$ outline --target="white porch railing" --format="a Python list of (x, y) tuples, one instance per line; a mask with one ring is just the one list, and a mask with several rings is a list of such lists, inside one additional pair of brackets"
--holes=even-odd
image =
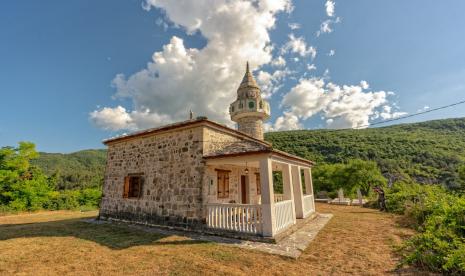
[(284, 194), (276, 194), (275, 192), (274, 197), (274, 201), (275, 203), (278, 202), (284, 201)]
[(293, 208), (294, 208), (292, 200), (284, 200), (286, 201), (282, 201), (275, 203), (275, 213), (276, 231), (277, 233), (283, 230), (294, 223), (295, 220), (294, 215)]
[(314, 200), (313, 195), (304, 195), (303, 200), (304, 213), (304, 217), (308, 216), (310, 214), (315, 211)]
[(261, 233), (262, 231), (261, 227), (262, 223), (261, 209), (260, 205), (242, 204), (207, 204), (207, 226), (212, 228), (249, 233)]

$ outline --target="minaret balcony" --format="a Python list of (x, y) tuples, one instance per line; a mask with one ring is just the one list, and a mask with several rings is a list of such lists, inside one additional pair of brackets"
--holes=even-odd
[(232, 120), (236, 120), (246, 116), (259, 117), (265, 120), (270, 117), (270, 107), (268, 102), (262, 99), (238, 99), (230, 105), (230, 109), (229, 110)]

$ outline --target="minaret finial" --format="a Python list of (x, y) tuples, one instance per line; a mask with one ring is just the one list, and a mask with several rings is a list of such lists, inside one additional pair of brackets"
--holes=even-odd
[(250, 72), (249, 67), (249, 63), (247, 60), (246, 65), (246, 71), (247, 73)]

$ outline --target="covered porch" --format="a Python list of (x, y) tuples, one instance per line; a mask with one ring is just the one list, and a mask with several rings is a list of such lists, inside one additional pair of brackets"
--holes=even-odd
[[(296, 219), (306, 218), (315, 212), (311, 170), (312, 162), (304, 159), (276, 151), (270, 152), (249, 152), (219, 156), (207, 157), (206, 162), (209, 177), (206, 184), (208, 188), (216, 186), (216, 190), (204, 194), (205, 217), (208, 228), (252, 234), (268, 237), (273, 237), (281, 233), (296, 223)], [(282, 178), (282, 193), (276, 193), (273, 178), (273, 171), (277, 179)]]

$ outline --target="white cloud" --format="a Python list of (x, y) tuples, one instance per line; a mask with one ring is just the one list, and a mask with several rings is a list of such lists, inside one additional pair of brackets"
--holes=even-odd
[(320, 28), (316, 33), (317, 37), (324, 33), (332, 33), (333, 31), (332, 23), (333, 24), (340, 23), (341, 21), (340, 17), (338, 17), (334, 20), (332, 19), (328, 19), (324, 21), (320, 24)]
[(132, 120), (130, 116), (127, 112), (125, 108), (120, 106), (114, 108), (110, 108), (106, 107), (99, 110), (94, 111), (90, 113), (90, 119), (98, 126), (104, 129), (110, 130), (129, 129), (133, 128)]
[[(370, 117), (375, 115), (378, 112), (381, 116), (394, 118), (405, 114), (401, 112), (393, 112), (388, 103), (387, 93), (383, 91), (372, 92), (372, 91), (365, 92), (361, 85), (337, 85), (330, 82), (326, 83), (324, 79), (320, 78), (310, 78), (308, 79), (301, 79), (298, 84), (285, 94), (281, 103), (281, 107), (284, 108), (288, 118), (293, 118), (291, 115), (298, 118), (298, 123), (292, 122), (293, 126), (317, 114), (321, 114), (322, 118), (326, 119), (327, 127), (336, 128), (354, 128), (369, 126)], [(278, 118), (280, 122), (280, 126), (287, 126), (281, 121), (286, 119), (285, 115)]]
[(330, 71), (327, 67), (327, 70), (326, 68), (323, 74), (323, 77), (321, 78), (325, 79), (329, 79), (330, 77)]
[(160, 17), (161, 18), (158, 18), (155, 22), (157, 26), (159, 26), (163, 27), (164, 31), (166, 31), (169, 27), (168, 23)]
[(307, 70), (311, 71), (312, 70), (316, 70), (317, 68), (315, 64), (307, 64)]
[(288, 27), (292, 30), (300, 29), (301, 27), (302, 26), (298, 23), (288, 23)]
[[(147, 126), (152, 127), (169, 122), (187, 119), (187, 113), (191, 109), (198, 115), (203, 115), (220, 122), (231, 124), (227, 111), (229, 103), (236, 97), (235, 92), (244, 72), (245, 63), (248, 59), (253, 69), (269, 63), (272, 59), (269, 31), (274, 27), (277, 13), (293, 9), (290, 0), (262, 0), (251, 2), (247, 1), (207, 0), (188, 1), (148, 0), (143, 7), (148, 10), (153, 7), (161, 9), (165, 12), (166, 18), (173, 25), (183, 29), (189, 34), (200, 32), (208, 42), (202, 49), (186, 48), (181, 38), (173, 37), (161, 50), (154, 53), (146, 68), (129, 76), (118, 74), (112, 82), (116, 89), (115, 98), (129, 98), (133, 104), (133, 111), (126, 111), (123, 107), (110, 108), (106, 107), (90, 113), (90, 118), (100, 127), (114, 130), (119, 129), (139, 129)], [(117, 119), (110, 119), (113, 115)]]
[(265, 71), (259, 71), (256, 79), (258, 84), (261, 88), (262, 92), (262, 97), (265, 98), (269, 98), (275, 93), (282, 87), (282, 81), (289, 75), (293, 73), (288, 69), (283, 69), (285, 70), (277, 70), (271, 74)]
[(286, 62), (284, 58), (282, 56), (278, 56), (278, 57), (272, 60), (271, 65), (275, 67), (282, 67), (286, 66)]
[(369, 85), (367, 81), (363, 80), (360, 82), (360, 86), (364, 89), (368, 89), (369, 87)]
[[(172, 122), (169, 116), (152, 112), (148, 109), (140, 111), (136, 110), (129, 112), (122, 106), (118, 106), (114, 108), (105, 107), (98, 109), (90, 113), (90, 118), (97, 126), (107, 130), (112, 130), (114, 131), (124, 129), (131, 130), (135, 130), (139, 128), (149, 128), (155, 125), (166, 124)], [(187, 118), (187, 112), (186, 115)]]
[(335, 10), (335, 2), (330, 0), (328, 0), (328, 2), (327, 0), (325, 4), (326, 12), (327, 16), (331, 17), (334, 16)]
[(422, 108), (417, 110), (417, 112), (423, 112), (431, 108), (429, 107), (431, 106), (426, 105)]
[(335, 50), (331, 49), (328, 53), (328, 56), (334, 56), (335, 54)]
[(284, 114), (276, 119), (275, 123), (273, 124), (269, 123), (265, 124), (265, 131), (276, 131), (289, 130), (293, 130), (302, 129), (303, 127), (301, 123), (299, 122), (299, 118), (295, 115), (289, 112), (284, 112)]
[(399, 118), (399, 117), (407, 115), (409, 113), (403, 112), (394, 112), (392, 111), (392, 107), (388, 105), (384, 105), (386, 106), (383, 106), (381, 112), (380, 110), (379, 115), (383, 120), (392, 119)]
[(295, 37), (293, 33), (289, 35), (289, 40), (282, 48), (282, 53), (289, 52), (296, 53), (300, 55), (301, 57), (305, 57), (310, 55), (313, 60), (316, 56), (317, 52), (315, 47), (311, 46), (307, 46), (307, 44), (303, 37)]
[(320, 30), (318, 31), (317, 32), (317, 36), (319, 36), (323, 33), (331, 33), (333, 30), (331, 26), (332, 20), (326, 20), (322, 22), (320, 26)]

